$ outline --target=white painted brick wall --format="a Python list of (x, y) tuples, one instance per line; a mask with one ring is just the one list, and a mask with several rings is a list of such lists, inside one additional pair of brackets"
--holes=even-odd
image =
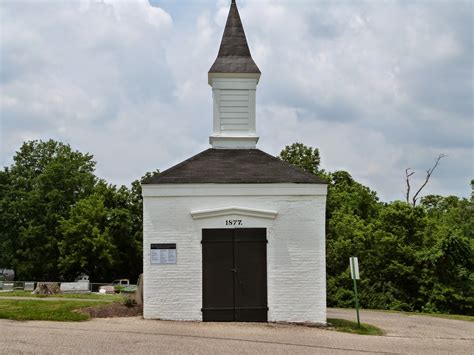
[[(325, 236), (325, 195), (315, 195), (313, 196), (244, 196), (144, 197), (144, 318), (153, 318), (183, 320), (202, 320), (202, 268), (201, 229), (206, 228), (226, 228), (225, 219), (243, 219), (244, 227), (256, 227), (267, 228), (267, 272), (269, 321), (311, 322), (326, 323)], [(233, 215), (206, 218), (194, 220), (190, 215), (191, 211), (230, 207), (231, 206), (277, 211), (276, 220)], [(150, 265), (150, 243), (177, 243), (177, 265)]]

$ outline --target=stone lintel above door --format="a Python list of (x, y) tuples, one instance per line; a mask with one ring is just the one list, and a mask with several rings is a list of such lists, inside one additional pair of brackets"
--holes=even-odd
[(191, 211), (191, 215), (193, 219), (199, 219), (230, 215), (239, 215), (260, 218), (271, 219), (275, 219), (278, 213), (275, 211), (256, 209), (247, 208), (243, 207), (230, 206), (228, 207), (213, 209), (199, 210)]

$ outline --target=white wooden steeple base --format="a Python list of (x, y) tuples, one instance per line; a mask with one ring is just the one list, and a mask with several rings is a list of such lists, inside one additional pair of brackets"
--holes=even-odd
[(213, 148), (222, 149), (255, 149), (259, 138), (258, 136), (251, 136), (247, 135), (237, 136), (229, 136), (211, 135), (209, 138), (209, 142)]

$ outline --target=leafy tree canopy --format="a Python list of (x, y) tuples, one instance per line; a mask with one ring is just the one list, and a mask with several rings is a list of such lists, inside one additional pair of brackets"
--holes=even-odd
[[(347, 171), (323, 172), (328, 182), (326, 237), (328, 306), (353, 307), (354, 303), (348, 262), (350, 256), (358, 256), (360, 265), (360, 300), (363, 307), (401, 310), (474, 314), (474, 199), (467, 200), (452, 196), (445, 197), (433, 195), (423, 197), (418, 206), (399, 201), (381, 204), (375, 192), (355, 181)], [(285, 148), (279, 158), (320, 176), (323, 171), (319, 166), (319, 152), (315, 158), (316, 149), (297, 143)]]
[(292, 143), (294, 144), (285, 147), (280, 153), (279, 157), (280, 159), (300, 168), (304, 170), (313, 174), (319, 175), (324, 172), (319, 169), (320, 162), (320, 158), (319, 151), (317, 148), (308, 147), (301, 143)]
[(116, 277), (127, 277), (135, 280), (142, 271), (142, 201), (140, 180), (134, 181), (130, 189), (124, 186), (118, 187), (108, 184), (94, 175), (95, 163), (91, 154), (74, 151), (69, 145), (51, 140), (25, 142), (14, 156), (14, 162), (11, 167), (5, 168), (0, 173), (0, 263), (1, 267), (13, 267), (16, 272), (16, 278), (22, 280), (49, 280), (72, 279), (82, 272), (86, 272), (96, 281), (108, 281)]
[(72, 150), (70, 146), (53, 140), (47, 141), (30, 141), (24, 143), (14, 157), (14, 164), (9, 168), (5, 168), (1, 175), (0, 189), (2, 193), (0, 203), (2, 209), (0, 242), (3, 246), (1, 254), (1, 260), (4, 264), (14, 268), (19, 279), (57, 279), (59, 276), (56, 263), (58, 256), (58, 242), (61, 238), (61, 234), (58, 228), (60, 218), (68, 214), (70, 206), (91, 193), (97, 180), (93, 173), (95, 165), (92, 155), (82, 153)]

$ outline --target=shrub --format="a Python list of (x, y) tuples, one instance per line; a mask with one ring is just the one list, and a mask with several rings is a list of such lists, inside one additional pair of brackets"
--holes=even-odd
[(125, 297), (123, 301), (123, 303), (126, 307), (130, 308), (135, 306), (136, 305), (136, 301), (133, 299), (129, 297)]
[(125, 286), (121, 285), (118, 285), (114, 286), (114, 289), (116, 293), (121, 293), (125, 288)]

